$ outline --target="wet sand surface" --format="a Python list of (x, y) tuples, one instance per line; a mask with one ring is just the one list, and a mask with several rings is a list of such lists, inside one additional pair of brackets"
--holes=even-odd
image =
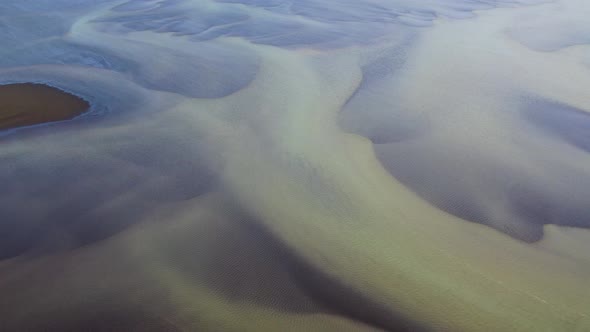
[(26, 83), (24, 84), (14, 84), (0, 85), (0, 130), (58, 121), (70, 119), (81, 114), (89, 109), (89, 103), (80, 98), (53, 87), (41, 84), (34, 84)]
[[(96, 0), (24, 0), (0, 4), (0, 82), (43, 82), (70, 91), (73, 95), (43, 85), (9, 84), (1, 87), (0, 133), (0, 331), (8, 332), (333, 331), (590, 331), (590, 102), (589, 3), (584, 0), (415, 0)], [(68, 119), (60, 125), (10, 128)], [(75, 94), (91, 102), (92, 116), (75, 117), (90, 106)]]

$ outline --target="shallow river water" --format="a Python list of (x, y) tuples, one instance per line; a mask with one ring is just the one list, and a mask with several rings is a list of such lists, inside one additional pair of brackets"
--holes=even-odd
[[(0, 0), (0, 332), (110, 331), (590, 331), (590, 2), (579, 0)], [(28, 121), (10, 121), (24, 113)]]

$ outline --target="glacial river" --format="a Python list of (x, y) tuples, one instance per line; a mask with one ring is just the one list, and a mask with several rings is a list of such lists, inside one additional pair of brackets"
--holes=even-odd
[(0, 332), (254, 331), (590, 331), (590, 18), (590, 2), (581, 0), (0, 0)]

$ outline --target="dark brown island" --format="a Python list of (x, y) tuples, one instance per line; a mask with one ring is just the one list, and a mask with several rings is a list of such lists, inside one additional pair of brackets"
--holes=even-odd
[(44, 84), (22, 83), (14, 84), (0, 85), (0, 130), (9, 129), (45, 123), (71, 119), (89, 109), (90, 104), (83, 99), (61, 90)]

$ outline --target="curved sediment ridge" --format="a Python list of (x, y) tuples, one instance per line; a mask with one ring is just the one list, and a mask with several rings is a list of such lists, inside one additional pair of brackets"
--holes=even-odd
[(83, 113), (89, 109), (90, 105), (87, 101), (71, 94), (50, 86), (42, 84), (26, 83), (19, 83), (15, 84), (0, 85), (0, 130), (9, 129), (39, 124), (59, 121), (71, 119), (78, 115)]

